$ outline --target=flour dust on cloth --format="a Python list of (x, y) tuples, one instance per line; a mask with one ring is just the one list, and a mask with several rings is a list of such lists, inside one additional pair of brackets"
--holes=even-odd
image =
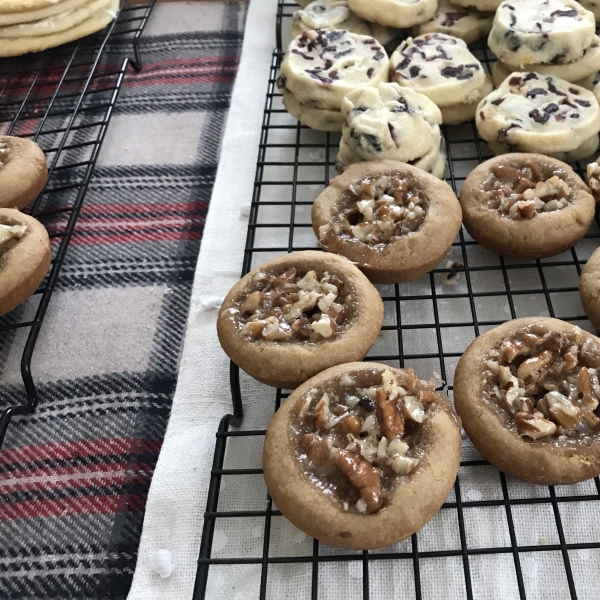
[(0, 57), (8, 57), (46, 50), (84, 37), (102, 29), (116, 18), (119, 7), (119, 0), (53, 0), (40, 0), (21, 3), (22, 6), (32, 7), (28, 10), (14, 11), (16, 3), (10, 0), (0, 4)]

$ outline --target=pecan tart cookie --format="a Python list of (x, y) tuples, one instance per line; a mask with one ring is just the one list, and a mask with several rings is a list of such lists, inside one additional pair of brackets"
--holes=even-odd
[(599, 412), (600, 386), (598, 375), (600, 364), (600, 340), (570, 323), (547, 317), (530, 317), (510, 321), (484, 333), (469, 346), (459, 361), (454, 378), (454, 401), (465, 430), (475, 446), (491, 464), (510, 475), (529, 482), (548, 485), (573, 484), (600, 474), (600, 423)]
[(40, 147), (34, 142), (27, 139), (10, 136), (0, 136), (0, 208), (15, 208), (22, 209), (37, 197), (46, 184), (48, 172), (45, 156)]
[(362, 359), (374, 343), (383, 323), (383, 303), (377, 291), (357, 267), (344, 258), (316, 251), (294, 252), (268, 261), (249, 273), (234, 286), (225, 299), (218, 315), (217, 328), (220, 343), (232, 361), (254, 378), (268, 385), (291, 390), (326, 368), (349, 361)]
[(390, 160), (383, 160), (353, 164), (343, 174), (335, 178), (314, 202), (312, 210), (312, 225), (321, 246), (327, 251), (347, 256), (375, 283), (397, 283), (413, 280), (432, 270), (445, 256), (459, 231), (461, 223), (461, 207), (449, 185), (416, 167)]
[(272, 420), (266, 435), (263, 454), (264, 477), (270, 494), (278, 509), (298, 528), (325, 543), (349, 549), (371, 549), (393, 544), (417, 532), (442, 506), (456, 478), (461, 457), (461, 440), (458, 420), (445, 396), (435, 392), (433, 384), (419, 380), (411, 369), (398, 369), (375, 363), (350, 363), (330, 368), (306, 382), (288, 398)]
[(501, 155), (484, 162), (471, 172), (464, 183), (460, 197), (465, 228), (476, 241), (488, 250), (506, 256), (525, 259), (535, 259), (556, 255), (575, 245), (587, 231), (594, 217), (595, 202), (586, 185), (568, 165), (558, 160), (537, 154), (515, 153)]
[(581, 274), (579, 281), (579, 289), (582, 306), (588, 318), (597, 331), (600, 330), (600, 247), (593, 252), (588, 260)]
[(14, 209), (0, 208), (0, 315), (7, 313), (31, 296), (43, 280), (50, 265), (51, 258), (49, 237), (45, 229), (37, 220)]

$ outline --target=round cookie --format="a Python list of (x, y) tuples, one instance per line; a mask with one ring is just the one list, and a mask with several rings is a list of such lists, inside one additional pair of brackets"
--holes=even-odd
[(443, 258), (454, 241), (462, 223), (460, 206), (450, 186), (437, 178), (411, 165), (394, 161), (382, 160), (351, 165), (344, 173), (331, 181), (329, 186), (317, 197), (312, 208), (312, 226), (321, 246), (327, 251), (345, 256), (358, 266), (374, 283), (399, 283), (416, 279), (433, 269)]
[(570, 485), (600, 474), (600, 420), (597, 413), (598, 398), (595, 391), (598, 385), (597, 369), (600, 365), (600, 340), (570, 323), (547, 317), (528, 317), (507, 322), (484, 333), (471, 343), (459, 361), (454, 378), (454, 401), (464, 429), (479, 452), (498, 469), (511, 476), (533, 483), (545, 485)]
[(421, 35), (429, 33), (440, 33), (459, 38), (469, 44), (486, 35), (490, 32), (493, 20), (493, 14), (481, 12), (477, 9), (459, 6), (451, 3), (447, 0), (439, 0), (438, 7), (432, 19), (420, 25), (416, 29), (416, 35)]
[(0, 6), (0, 14), (13, 13), (21, 13), (31, 11), (43, 10), (56, 4), (61, 0), (3, 0)]
[(326, 110), (308, 107), (302, 104), (290, 93), (284, 93), (282, 99), (284, 105), (287, 111), (300, 122), (309, 127), (318, 131), (341, 132), (342, 130), (344, 119), (340, 111)]
[(349, 6), (355, 13), (367, 21), (394, 28), (406, 28), (426, 22), (434, 15), (437, 7), (437, 0), (348, 0)]
[(471, 7), (483, 12), (490, 12), (495, 13), (501, 3), (502, 0), (454, 0), (454, 4), (463, 7)]
[[(543, 75), (549, 75), (560, 78), (583, 87), (590, 88), (590, 84), (598, 70), (600, 70), (600, 39), (597, 35), (590, 46), (584, 50), (583, 57), (575, 62), (564, 64), (533, 64), (528, 66), (528, 70)], [(492, 67), (492, 77), (496, 86), (500, 85), (503, 80), (512, 73), (521, 69), (511, 65), (507, 65), (498, 60)]]
[(51, 259), (49, 236), (44, 227), (34, 218), (15, 209), (5, 208), (0, 208), (0, 315), (6, 314), (24, 301), (33, 294), (43, 280), (49, 268)]
[(461, 453), (460, 430), (457, 419), (446, 397), (433, 391), (433, 385), (417, 379), (412, 369), (397, 369), (376, 363), (350, 363), (328, 369), (305, 383), (289, 396), (274, 416), (266, 433), (263, 452), (263, 472), (269, 493), (278, 509), (298, 528), (323, 542), (348, 549), (371, 549), (390, 545), (415, 533), (439, 510), (453, 486), (458, 471)]
[(432, 33), (413, 38), (406, 38), (392, 55), (390, 69), (391, 79), (401, 86), (410, 88), (417, 92), (425, 95), (439, 107), (478, 101), (483, 97), (482, 91), (486, 83), (486, 74), (481, 64), (469, 50), (464, 40), (439, 33)]
[(110, 0), (110, 4), (68, 30), (46, 35), (40, 36), (21, 38), (0, 38), (0, 57), (9, 57), (18, 56), (32, 52), (38, 52), (68, 43), (96, 32), (102, 29), (115, 19), (119, 8), (119, 0)]
[(532, 72), (524, 73), (517, 72), (508, 77), (498, 88), (483, 99), (477, 108), (476, 119), (477, 129), (484, 140), (497, 143), (511, 151), (534, 152), (545, 154), (553, 154), (559, 152), (568, 152), (577, 149), (600, 130), (600, 108), (592, 92), (563, 80), (550, 76), (542, 76)]
[(376, 88), (367, 88), (348, 93), (343, 100), (341, 109), (345, 119), (342, 135), (349, 149), (364, 160), (371, 160), (387, 158), (407, 162), (419, 159), (432, 150), (439, 147), (441, 134), (439, 128), (442, 118), (439, 108), (425, 96), (407, 88), (394, 83), (382, 83)]
[(520, 0), (516, 3), (505, 0), (497, 9), (488, 41), (489, 47), (503, 63), (523, 67), (533, 64), (563, 64), (582, 59), (584, 50), (593, 43), (595, 35), (595, 20), (592, 13), (584, 9), (574, 0), (547, 0), (543, 3), (536, 0)]
[(590, 257), (584, 267), (579, 280), (579, 290), (581, 302), (586, 315), (596, 330), (600, 330), (600, 248), (597, 248)]
[[(599, 146), (599, 142), (598, 134), (594, 134), (594, 135), (581, 143), (578, 147), (573, 150), (569, 151), (545, 154), (547, 156), (562, 161), (570, 163), (586, 158), (595, 153)], [(489, 147), (496, 155), (500, 155), (508, 153), (510, 150), (505, 146), (497, 142), (489, 141), (487, 143)]]
[(304, 31), (313, 30), (345, 30), (359, 35), (372, 36), (384, 46), (394, 39), (398, 32), (394, 29), (385, 27), (365, 21), (351, 11), (346, 0), (315, 0), (306, 6), (305, 10), (298, 10), (293, 14), (291, 26), (292, 37), (300, 36)]
[(59, 0), (59, 1), (38, 10), (32, 10), (24, 12), (8, 13), (0, 13), (0, 27), (41, 20), (72, 10), (86, 4), (90, 0)]
[(357, 267), (342, 257), (316, 251), (292, 252), (268, 261), (249, 273), (233, 286), (222, 304), (217, 321), (217, 332), (221, 345), (231, 360), (250, 375), (265, 384), (286, 389), (293, 389), (326, 368), (349, 361), (362, 359), (376, 340), (383, 322), (383, 304), (377, 291)]
[(480, 245), (491, 251), (508, 257), (524, 259), (537, 259), (556, 255), (575, 245), (586, 233), (594, 217), (595, 203), (586, 185), (568, 165), (558, 160), (537, 154), (513, 153), (495, 157), (479, 165), (469, 174), (462, 187), (460, 200), (465, 228)]
[(587, 165), (586, 168), (587, 183), (597, 203), (600, 203), (600, 165), (596, 162), (592, 162)]
[[(441, 106), (440, 108), (442, 115), (443, 123), (447, 125), (458, 124), (471, 120), (475, 117), (475, 112), (480, 101), (479, 99), (474, 101), (466, 103), (462, 103), (448, 106)], [(486, 77), (486, 81), (481, 91), (481, 97), (485, 96), (492, 92), (493, 86), (489, 77)]]
[(28, 139), (9, 136), (0, 136), (0, 208), (15, 208), (22, 209), (35, 199), (43, 189), (47, 181), (48, 171), (45, 156), (39, 145)]
[(281, 73), (277, 83), (282, 92), (289, 90), (299, 102), (309, 107), (330, 110), (339, 110), (342, 99), (346, 94), (358, 88), (370, 87), (387, 80), (389, 60), (382, 46), (373, 37), (361, 36), (340, 30), (330, 31), (308, 31), (293, 40), (289, 46), (281, 66)]

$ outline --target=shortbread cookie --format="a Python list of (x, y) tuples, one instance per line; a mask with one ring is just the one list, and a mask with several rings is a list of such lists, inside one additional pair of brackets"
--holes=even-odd
[(14, 209), (0, 208), (0, 315), (7, 313), (23, 302), (33, 294), (43, 280), (49, 268), (51, 259), (49, 236), (45, 229), (37, 220)]
[(600, 0), (579, 0), (579, 2), (583, 8), (593, 13), (597, 21), (600, 20)]
[(342, 99), (346, 94), (358, 88), (376, 86), (381, 82), (387, 81), (388, 75), (389, 60), (381, 44), (371, 37), (361, 36), (340, 30), (330, 31), (309, 31), (294, 39), (289, 46), (281, 66), (281, 74), (278, 80), (278, 86), (283, 92), (286, 88), (295, 96), (297, 100), (306, 106), (328, 110), (339, 110)]
[(398, 34), (397, 30), (365, 21), (350, 10), (346, 0), (316, 0), (307, 5), (304, 10), (298, 10), (293, 14), (291, 26), (292, 37), (300, 36), (304, 31), (315, 30), (331, 30), (335, 29), (344, 30), (360, 35), (371, 36), (378, 40), (384, 46), (394, 39)]
[[(448, 125), (453, 124), (459, 124), (473, 119), (480, 99), (466, 103), (461, 103), (453, 105), (440, 107), (444, 124)], [(489, 94), (493, 89), (492, 83), (489, 77), (486, 77), (486, 81), (481, 91), (481, 96), (483, 97)]]
[(369, 22), (378, 23), (385, 26), (395, 28), (406, 28), (423, 23), (431, 19), (434, 14), (437, 7), (437, 0), (348, 0), (350, 8), (358, 15)]
[(326, 110), (308, 107), (300, 103), (290, 92), (283, 94), (282, 100), (285, 107), (288, 112), (299, 121), (310, 128), (320, 131), (341, 132), (343, 126), (344, 118), (339, 110)]
[(287, 398), (272, 420), (265, 436), (262, 465), (266, 484), (275, 505), (298, 528), (325, 543), (349, 549), (371, 549), (390, 545), (415, 533), (439, 510), (453, 486), (460, 465), (461, 447), (460, 426), (446, 396), (435, 392), (432, 383), (419, 380), (412, 369), (396, 369), (383, 364), (354, 362), (328, 369), (304, 384)]
[(0, 7), (0, 14), (13, 13), (20, 13), (24, 12), (42, 10), (56, 4), (61, 0), (2, 0)]
[(56, 15), (61, 14), (79, 7), (89, 2), (89, 0), (60, 0), (38, 10), (32, 10), (23, 12), (7, 13), (0, 13), (0, 27), (29, 22), (42, 20)]
[(490, 12), (495, 13), (502, 1), (503, 0), (454, 0), (454, 4), (463, 7), (471, 7), (483, 12)]
[(47, 164), (44, 153), (37, 143), (27, 139), (8, 136), (0, 136), (0, 208), (15, 208), (22, 209), (35, 199), (45, 186), (48, 174)]
[(342, 101), (342, 114), (346, 117), (342, 135), (349, 148), (356, 154), (367, 160), (387, 158), (407, 162), (421, 158), (433, 149), (438, 149), (440, 142), (440, 131), (439, 127), (442, 117), (439, 108), (425, 96), (394, 83), (382, 83), (376, 88), (367, 88), (349, 93)]
[(600, 330), (600, 248), (597, 248), (589, 258), (581, 274), (579, 281), (579, 289), (582, 306), (588, 318), (596, 330)]
[[(584, 50), (583, 58), (574, 62), (565, 64), (533, 64), (528, 66), (528, 70), (543, 75), (551, 75), (579, 85), (583, 82), (587, 83), (581, 87), (589, 88), (591, 82), (600, 68), (600, 39), (597, 35), (590, 46)], [(511, 65), (507, 65), (498, 60), (492, 67), (492, 77), (496, 86), (499, 86), (506, 77), (513, 72), (519, 71), (519, 68)]]
[(0, 27), (0, 38), (21, 38), (42, 36), (58, 33), (72, 28), (101, 11), (109, 8), (112, 0), (92, 0), (78, 7), (50, 17), (31, 22), (9, 26)]
[(493, 252), (506, 256), (523, 259), (539, 259), (559, 254), (575, 245), (586, 233), (594, 217), (595, 202), (586, 185), (568, 165), (555, 159), (537, 154), (513, 153), (492, 158), (475, 168), (466, 179), (461, 190), (460, 201), (463, 213), (463, 222), (470, 235), (483, 247)]
[(523, 67), (535, 64), (563, 64), (582, 59), (584, 50), (592, 44), (595, 36), (595, 20), (592, 13), (584, 9), (574, 0), (547, 0), (543, 2), (536, 0), (522, 0), (512, 3), (506, 0), (498, 8), (488, 40), (489, 47), (503, 63)]
[(457, 365), (454, 380), (454, 401), (465, 431), (479, 452), (498, 469), (511, 476), (533, 483), (547, 485), (574, 484), (600, 474), (600, 419), (599, 415), (600, 383), (598, 378), (600, 365), (600, 339), (569, 323), (548, 317), (528, 317), (507, 322), (480, 335), (467, 349)]
[(116, 18), (119, 7), (119, 0), (110, 0), (108, 7), (102, 9), (70, 29), (46, 35), (22, 38), (0, 38), (0, 57), (8, 57), (17, 56), (31, 52), (39, 52), (51, 48), (62, 45), (81, 38), (101, 30)]
[(416, 35), (421, 35), (429, 33), (441, 33), (459, 38), (469, 44), (486, 35), (490, 32), (493, 20), (493, 14), (480, 12), (476, 9), (458, 6), (449, 2), (448, 0), (440, 0), (436, 12), (431, 20), (418, 26)]
[(484, 140), (494, 142), (512, 151), (535, 152), (546, 154), (575, 150), (600, 130), (600, 109), (593, 93), (581, 87), (551, 76), (543, 76), (532, 73), (517, 72), (505, 80), (500, 87), (487, 96), (477, 108), (476, 121), (478, 131)]
[(450, 186), (437, 178), (413, 166), (395, 161), (385, 160), (352, 164), (344, 173), (331, 181), (329, 186), (317, 197), (312, 208), (312, 225), (321, 246), (327, 251), (345, 256), (354, 263), (375, 283), (398, 283), (416, 279), (435, 268), (447, 253), (461, 227), (461, 211), (459, 203)]
[(232, 361), (257, 380), (271, 386), (292, 389), (328, 367), (364, 357), (376, 339), (383, 321), (383, 304), (378, 292), (355, 266), (345, 259), (335, 255), (314, 251), (307, 251), (288, 254), (266, 262), (249, 273), (236, 284), (227, 295), (219, 312), (217, 328), (220, 343)]

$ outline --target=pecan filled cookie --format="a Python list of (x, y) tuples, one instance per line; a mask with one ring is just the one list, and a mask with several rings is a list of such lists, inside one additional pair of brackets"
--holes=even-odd
[(48, 173), (45, 155), (39, 146), (34, 142), (26, 139), (9, 136), (0, 136), (0, 208), (15, 208), (22, 209), (35, 199), (45, 186)]
[(375, 162), (365, 162), (352, 165), (341, 175), (335, 178), (314, 202), (312, 210), (312, 225), (320, 244), (325, 250), (345, 256), (357, 265), (375, 283), (397, 283), (413, 280), (432, 270), (444, 257), (458, 233), (461, 223), (461, 207), (449, 185), (415, 167), (394, 161), (383, 160)]
[(454, 401), (465, 430), (475, 446), (494, 466), (510, 475), (529, 482), (548, 485), (573, 484), (600, 474), (600, 422), (598, 407), (600, 396), (598, 373), (600, 366), (600, 339), (566, 322), (546, 317), (528, 317), (507, 322), (482, 334), (468, 347), (458, 363), (454, 380)]
[(268, 385), (291, 390), (328, 367), (353, 360), (360, 360), (366, 355), (377, 337), (383, 322), (383, 304), (378, 292), (360, 271), (346, 259), (316, 251), (296, 252), (268, 261), (249, 273), (232, 288), (223, 302), (217, 321), (217, 331), (221, 345), (232, 361), (254, 378)]
[(600, 330), (600, 248), (595, 250), (588, 260), (581, 274), (579, 281), (579, 289), (582, 306), (588, 318), (597, 331)]
[(537, 154), (514, 153), (499, 156), (482, 163), (470, 173), (463, 185), (460, 200), (465, 228), (476, 241), (490, 251), (513, 258), (534, 259), (556, 255), (575, 245), (586, 233), (594, 217), (595, 202), (586, 185), (568, 165), (555, 159)]
[(0, 315), (7, 313), (23, 302), (32, 295), (43, 280), (49, 268), (51, 258), (49, 237), (45, 229), (37, 220), (14, 209), (0, 208)]
[(461, 453), (460, 427), (446, 397), (435, 392), (433, 384), (419, 380), (411, 369), (397, 369), (375, 363), (349, 363), (328, 369), (305, 383), (288, 398), (272, 420), (266, 435), (263, 453), (264, 476), (270, 494), (278, 509), (299, 529), (323, 542), (348, 549), (371, 549), (393, 544), (418, 531), (440, 508), (451, 489), (458, 471)]

